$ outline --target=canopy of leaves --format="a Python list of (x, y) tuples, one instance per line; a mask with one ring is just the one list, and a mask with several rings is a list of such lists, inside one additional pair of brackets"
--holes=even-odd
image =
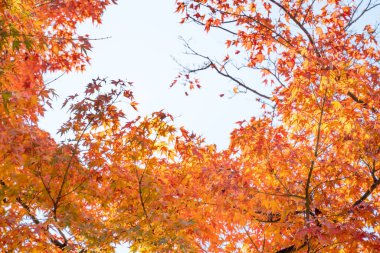
[[(38, 120), (50, 104), (54, 92), (48, 89), (41, 76), (48, 71), (83, 71), (89, 60), (86, 52), (91, 48), (90, 37), (77, 35), (76, 26), (87, 19), (100, 23), (102, 15), (110, 0), (68, 1), (3, 0), (0, 4), (0, 228), (0, 248), (5, 252), (113, 252), (117, 243), (129, 243), (131, 251), (150, 252), (380, 252), (379, 195), (380, 124), (379, 50), (377, 27), (362, 21), (365, 16), (376, 12), (380, 3), (375, 1), (346, 2), (338, 0), (319, 1), (261, 0), (199, 0), (177, 1), (177, 11), (183, 15), (182, 22), (193, 22), (203, 27), (207, 33), (212, 28), (226, 34), (226, 58), (219, 60), (198, 52), (186, 44), (188, 51), (205, 62), (196, 69), (185, 68), (178, 78), (184, 78), (193, 88), (199, 81), (192, 76), (201, 71), (213, 71), (234, 83), (233, 92), (248, 91), (254, 93), (263, 104), (262, 117), (240, 122), (231, 134), (231, 145), (225, 150), (217, 151), (216, 145), (206, 144), (202, 138), (184, 128), (175, 128), (171, 114), (160, 111), (144, 117), (136, 115), (138, 103), (134, 100), (131, 82), (121, 80), (93, 79), (87, 86), (84, 94), (69, 96), (62, 105), (71, 115), (58, 131), (66, 140), (59, 143), (39, 127)], [(263, 85), (252, 86), (237, 75), (242, 67), (262, 73)], [(270, 86), (270, 95), (262, 91), (265, 84)]]

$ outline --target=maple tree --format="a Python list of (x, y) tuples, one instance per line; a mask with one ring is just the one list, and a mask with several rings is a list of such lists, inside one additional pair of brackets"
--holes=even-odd
[[(187, 68), (179, 77), (189, 82), (190, 90), (200, 84), (191, 76), (201, 71), (211, 70), (234, 82), (233, 92), (251, 91), (263, 105), (262, 117), (239, 122), (232, 134), (229, 149), (218, 151), (215, 145), (208, 144), (200, 137), (184, 128), (176, 128), (171, 115), (162, 111), (143, 117), (138, 115), (130, 81), (95, 78), (87, 86), (84, 94), (68, 96), (63, 105), (71, 115), (59, 130), (64, 140), (59, 143), (38, 126), (38, 118), (42, 117), (54, 94), (43, 80), (43, 75), (49, 71), (83, 71), (89, 60), (86, 52), (91, 48), (91, 38), (77, 34), (76, 26), (88, 18), (100, 23), (102, 13), (111, 2), (107, 0), (67, 1), (6, 0), (0, 3), (0, 45), (1, 49), (0, 78), (1, 103), (0, 108), (0, 195), (2, 202), (0, 209), (0, 248), (5, 252), (112, 252), (117, 243), (128, 243), (133, 252), (374, 252), (380, 250), (379, 197), (380, 176), (378, 170), (380, 134), (379, 117), (380, 104), (379, 69), (380, 52), (377, 43), (377, 26), (360, 22), (380, 5), (375, 1), (345, 2), (337, 0), (319, 1), (177, 0), (177, 12), (184, 14), (182, 22), (193, 22), (204, 27), (207, 32), (213, 29), (226, 34), (226, 57), (219, 61), (187, 46), (190, 53), (204, 59), (204, 65), (194, 69)], [(259, 70), (267, 87), (249, 85), (239, 75), (241, 69)]]
[[(191, 85), (199, 81), (191, 76), (201, 71), (211, 70), (228, 79), (235, 85), (234, 92), (250, 91), (264, 104), (262, 117), (240, 122), (238, 128), (232, 132), (230, 148), (226, 151), (230, 164), (208, 172), (210, 188), (202, 196), (214, 211), (208, 216), (213, 236), (202, 238), (203, 250), (209, 252), (227, 251), (270, 252), (374, 252), (380, 250), (379, 219), (379, 117), (379, 65), (378, 28), (364, 18), (378, 11), (379, 1), (297, 1), (279, 0), (257, 1), (197, 0), (191, 1), (177, 1), (177, 11), (183, 14), (182, 22), (190, 22), (203, 26), (205, 31), (214, 30), (226, 34), (226, 58), (219, 60), (195, 50), (186, 44), (190, 54), (197, 56), (205, 62), (197, 68), (186, 68), (179, 76)], [(239, 75), (241, 69), (258, 70), (262, 75), (262, 83), (269, 85), (270, 89), (257, 85), (253, 86), (244, 81), (244, 75)]]
[[(81, 235), (84, 239), (79, 240), (72, 236), (81, 225), (79, 221), (89, 215), (89, 212), (78, 213), (85, 205), (78, 205), (86, 199), (77, 198), (69, 207), (63, 208), (63, 198), (68, 198), (69, 190), (67, 181), (76, 178), (75, 182), (69, 183), (71, 188), (84, 177), (85, 170), (71, 169), (79, 166), (76, 150), (78, 145), (56, 143), (49, 135), (38, 126), (38, 117), (42, 117), (46, 106), (50, 105), (54, 91), (48, 88), (43, 79), (43, 73), (60, 71), (84, 70), (85, 65), (89, 60), (85, 52), (91, 48), (88, 36), (79, 36), (76, 31), (77, 25), (87, 19), (98, 22), (106, 6), (110, 4), (109, 0), (79, 1), (39, 1), (31, 0), (21, 1), (5, 0), (0, 2), (0, 31), (1, 35), (0, 82), (1, 103), (0, 110), (1, 119), (0, 126), (1, 173), (0, 177), (1, 213), (0, 221), (1, 225), (0, 246), (2, 252), (53, 252), (72, 248), (83, 247), (91, 243), (89, 235), (97, 230), (90, 232), (91, 226), (87, 229), (87, 235)], [(72, 229), (70, 233), (66, 232), (68, 227)], [(80, 217), (75, 219), (75, 215)], [(82, 233), (86, 233), (82, 228)]]
[[(95, 79), (88, 84), (84, 94), (69, 96), (64, 103), (71, 116), (58, 132), (63, 136), (63, 142), (57, 142), (45, 131), (40, 128), (38, 118), (44, 116), (44, 112), (54, 96), (54, 90), (48, 88), (49, 82), (44, 82), (43, 75), (48, 72), (84, 71), (89, 59), (87, 52), (91, 47), (91, 38), (77, 34), (77, 25), (88, 19), (100, 23), (102, 14), (111, 1), (106, 0), (82, 1), (9, 1), (1, 1), (1, 41), (0, 90), (1, 94), (0, 151), (0, 195), (1, 199), (0, 236), (0, 249), (5, 252), (113, 252), (117, 243), (126, 242), (131, 243), (131, 248), (141, 251), (181, 249), (189, 247), (192, 243), (186, 234), (193, 223), (186, 211), (187, 202), (179, 198), (184, 192), (184, 186), (178, 186), (189, 175), (174, 161), (185, 160), (191, 163), (193, 151), (198, 155), (202, 152), (201, 141), (183, 129), (180, 134), (175, 132), (170, 115), (158, 111), (144, 118), (134, 115), (138, 103), (134, 101), (130, 82), (118, 80)], [(126, 105), (130, 107), (130, 111), (126, 110)]]

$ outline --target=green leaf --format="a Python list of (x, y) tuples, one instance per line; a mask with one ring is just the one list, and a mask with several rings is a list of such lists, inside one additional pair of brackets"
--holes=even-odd
[(17, 38), (15, 41), (14, 39), (12, 46), (13, 50), (19, 50), (20, 46), (20, 42), (21, 43)]
[(3, 91), (1, 95), (2, 97), (4, 109), (8, 114), (9, 112), (8, 106), (9, 102), (9, 101), (12, 95), (12, 93), (8, 91)]
[(26, 46), (27, 50), (31, 50), (33, 46), (33, 41), (31, 39), (26, 36), (24, 36), (24, 40), (25, 48)]

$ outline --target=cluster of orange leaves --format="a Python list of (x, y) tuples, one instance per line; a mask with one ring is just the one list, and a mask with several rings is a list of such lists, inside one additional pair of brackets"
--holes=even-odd
[[(38, 117), (42, 116), (54, 93), (44, 83), (43, 74), (49, 71), (83, 70), (89, 60), (86, 53), (91, 47), (89, 38), (76, 33), (76, 26), (88, 18), (99, 23), (103, 11), (111, 3), (107, 0), (23, 1), (5, 0), (0, 3), (0, 101), (0, 249), (5, 252), (112, 252), (117, 243), (128, 243), (132, 251), (149, 252), (375, 252), (380, 250), (379, 198), (380, 116), (379, 60), (380, 56), (374, 27), (367, 25), (362, 32), (353, 32), (357, 15), (354, 5), (346, 5), (341, 1), (293, 1), (203, 0), (177, 1), (177, 11), (184, 14), (183, 22), (191, 21), (204, 26), (204, 30), (217, 29), (228, 30), (227, 47), (234, 47), (235, 54), (246, 53), (247, 67), (261, 70), (265, 79), (274, 79), (272, 93), (268, 98), (272, 107), (265, 110), (261, 117), (241, 122), (231, 135), (231, 145), (225, 150), (218, 151), (215, 145), (207, 145), (202, 138), (184, 129), (174, 127), (171, 115), (161, 111), (145, 117), (136, 116), (136, 104), (131, 89), (132, 83), (121, 80), (94, 79), (88, 84), (84, 94), (69, 96), (64, 103), (71, 116), (58, 132), (67, 138), (60, 144), (38, 126)], [(220, 73), (225, 73), (210, 61), (208, 66)], [(263, 67), (269, 62), (273, 68)]]

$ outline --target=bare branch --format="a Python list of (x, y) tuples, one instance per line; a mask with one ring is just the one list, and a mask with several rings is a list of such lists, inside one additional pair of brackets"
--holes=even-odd
[(363, 3), (364, 0), (361, 0), (361, 1), (351, 16), (350, 20), (346, 26), (345, 29), (346, 30), (360, 19), (368, 12), (373, 9), (379, 6), (380, 6), (380, 2), (376, 2), (371, 5), (372, 1), (373, 0), (369, 0), (368, 4), (367, 5), (355, 19), (354, 16), (362, 3)]
[[(186, 68), (186, 70), (190, 73), (195, 73), (200, 71), (205, 70), (211, 67), (212, 68), (219, 74), (222, 76), (227, 78), (234, 82), (236, 85), (240, 86), (249, 91), (257, 95), (262, 98), (269, 100), (271, 100), (271, 97), (264, 94), (246, 85), (245, 83), (230, 75), (227, 71), (223, 66), (225, 66), (225, 64), (223, 65), (212, 60), (207, 56), (201, 54), (192, 49), (186, 41), (184, 41), (185, 45), (186, 48), (190, 50), (191, 54), (198, 56), (206, 60), (208, 62), (205, 65), (199, 68), (195, 69), (190, 69)], [(220, 68), (217, 66), (218, 64)]]

